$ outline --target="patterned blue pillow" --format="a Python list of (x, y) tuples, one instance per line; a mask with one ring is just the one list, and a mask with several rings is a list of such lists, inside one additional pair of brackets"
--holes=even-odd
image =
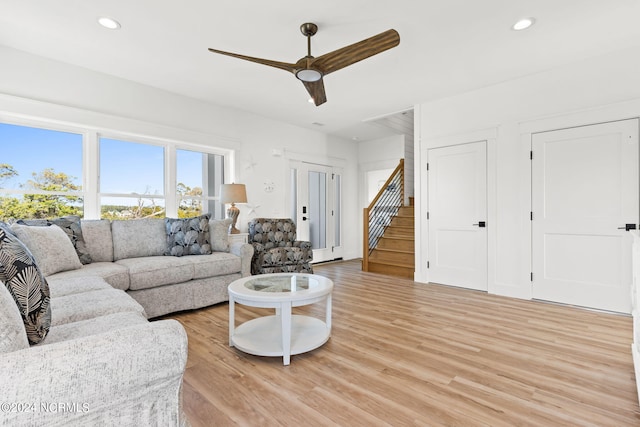
[(51, 314), (49, 288), (48, 284), (35, 262), (34, 258), (29, 251), (15, 235), (4, 224), (0, 223), (0, 279), (5, 285), (14, 299), (17, 305), (24, 323), (28, 339), (31, 344), (38, 344), (47, 336), (51, 323)]
[(210, 241), (209, 220), (212, 214), (206, 214), (197, 217), (189, 218), (165, 218), (165, 224), (167, 244), (167, 248), (164, 254), (173, 256), (194, 255), (203, 255), (212, 253), (212, 249)]

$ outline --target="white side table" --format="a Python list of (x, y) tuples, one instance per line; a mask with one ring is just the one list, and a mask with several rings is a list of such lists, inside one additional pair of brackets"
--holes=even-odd
[(228, 234), (228, 240), (230, 244), (238, 242), (243, 243), (248, 243), (248, 233), (239, 233), (235, 234)]

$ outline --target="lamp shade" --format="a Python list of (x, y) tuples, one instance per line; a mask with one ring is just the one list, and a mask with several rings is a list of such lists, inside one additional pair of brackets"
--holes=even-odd
[(246, 188), (244, 184), (222, 184), (220, 187), (220, 201), (222, 204), (235, 203), (247, 203)]

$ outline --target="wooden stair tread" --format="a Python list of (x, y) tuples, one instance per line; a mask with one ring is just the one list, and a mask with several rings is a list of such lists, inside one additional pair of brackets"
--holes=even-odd
[(414, 251), (412, 250), (407, 250), (388, 248), (380, 248), (378, 247), (374, 249), (374, 253), (375, 251), (386, 252), (401, 253), (410, 254), (414, 254)]
[(406, 235), (398, 235), (388, 236), (384, 235), (379, 239), (384, 239), (403, 240), (409, 240), (414, 241), (414, 236), (413, 234), (409, 235), (408, 234)]
[(414, 269), (415, 266), (414, 263), (405, 263), (393, 261), (377, 260), (369, 260), (369, 266), (375, 264), (391, 266)]

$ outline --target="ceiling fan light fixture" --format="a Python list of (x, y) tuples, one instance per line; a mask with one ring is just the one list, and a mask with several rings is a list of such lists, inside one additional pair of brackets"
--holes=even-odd
[(314, 82), (320, 80), (322, 77), (322, 73), (316, 70), (312, 69), (303, 69), (296, 72), (296, 77), (300, 80), (304, 82)]

